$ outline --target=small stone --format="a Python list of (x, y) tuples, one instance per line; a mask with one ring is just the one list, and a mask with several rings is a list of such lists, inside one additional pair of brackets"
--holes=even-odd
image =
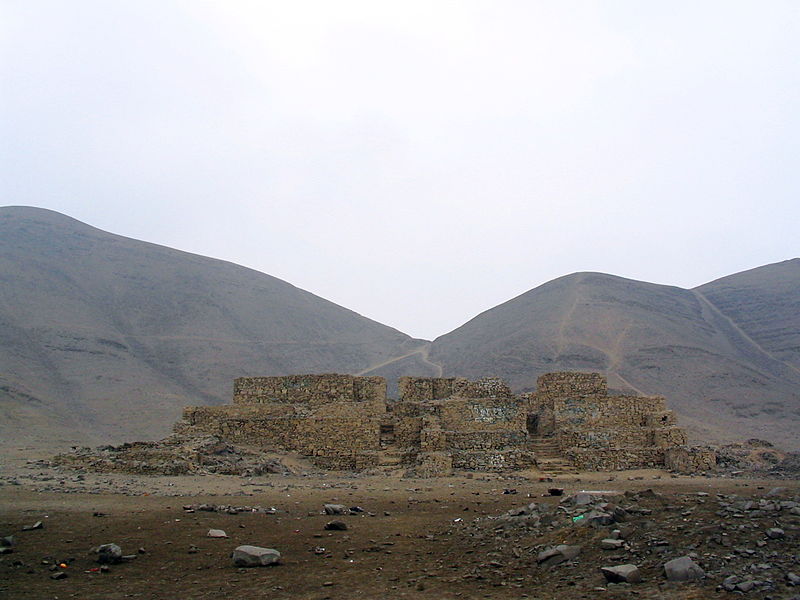
[(278, 564), (281, 558), (281, 554), (278, 550), (248, 545), (243, 545), (236, 548), (231, 555), (234, 565), (238, 567), (255, 567), (273, 565)]
[(735, 590), (740, 591), (746, 593), (752, 590), (755, 586), (755, 582), (751, 580), (749, 580), (739, 583), (735, 586)]
[(98, 557), (97, 562), (101, 564), (114, 564), (120, 562), (123, 556), (122, 549), (116, 544), (104, 544), (98, 547), (97, 550)]
[(324, 504), (324, 513), (328, 515), (343, 515), (348, 513), (347, 509), (344, 505), (338, 504)]
[(559, 545), (555, 547), (541, 552), (537, 555), (537, 563), (544, 567), (551, 567), (566, 561), (572, 560), (580, 554), (582, 546)]
[(345, 522), (337, 520), (327, 522), (324, 528), (325, 530), (342, 531), (349, 529)]
[(43, 528), (43, 524), (42, 521), (38, 521), (32, 525), (22, 527), (22, 531), (28, 531), (32, 530), (41, 529)]
[(65, 572), (61, 571), (61, 572), (54, 573), (50, 575), (50, 578), (54, 580), (62, 580), (67, 578), (68, 574)]
[(698, 565), (688, 556), (684, 556), (671, 560), (664, 564), (664, 570), (667, 580), (672, 581), (689, 581), (702, 579), (705, 575), (703, 569)]
[(788, 580), (789, 585), (796, 586), (800, 585), (800, 576), (796, 575), (795, 573), (789, 572), (786, 576), (787, 582)]
[(736, 589), (736, 585), (740, 582), (740, 578), (736, 575), (732, 575), (725, 578), (722, 583), (722, 587), (727, 591), (731, 592)]
[(780, 528), (771, 528), (766, 531), (767, 537), (771, 539), (779, 539), (785, 537), (785, 531)]
[(593, 510), (586, 515), (587, 522), (594, 527), (611, 525), (615, 521), (614, 517), (610, 514), (602, 511), (597, 510)]
[(0, 547), (11, 547), (15, 545), (15, 541), (13, 536), (6, 536), (1, 538), (0, 539)]
[(624, 565), (605, 567), (601, 567), (601, 572), (609, 583), (638, 583), (642, 581), (641, 575), (638, 567), (632, 564), (626, 564)]
[(601, 548), (605, 550), (613, 550), (622, 548), (624, 545), (624, 540), (618, 539), (607, 538), (602, 540), (601, 541)]
[(216, 538), (226, 538), (228, 537), (225, 531), (220, 529), (209, 529), (207, 535), (207, 537)]

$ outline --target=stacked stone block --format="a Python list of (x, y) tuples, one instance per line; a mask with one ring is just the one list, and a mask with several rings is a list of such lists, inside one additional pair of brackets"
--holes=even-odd
[[(278, 451), (299, 452), (322, 468), (362, 470), (381, 464), (381, 453), (390, 452), (418, 474), (447, 475), (454, 469), (501, 471), (525, 469), (536, 464), (532, 447), (537, 438), (555, 439), (562, 454), (582, 470), (613, 470), (674, 464), (683, 469), (707, 470), (711, 457), (685, 449), (686, 437), (661, 397), (608, 396), (606, 379), (597, 373), (558, 373), (540, 376), (536, 393), (516, 397), (500, 379), (488, 378), (472, 381), (461, 378), (400, 378), (401, 399), (387, 412), (385, 379), (337, 374), (242, 378), (235, 380), (233, 405), (188, 408), (174, 430), (181, 433), (215, 434), (230, 441)], [(389, 430), (382, 447), (381, 428)]]

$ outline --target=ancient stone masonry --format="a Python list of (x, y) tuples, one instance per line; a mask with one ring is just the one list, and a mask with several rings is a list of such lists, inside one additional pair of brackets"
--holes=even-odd
[[(233, 405), (187, 408), (175, 429), (177, 433), (212, 434), (234, 442), (274, 450), (301, 453), (323, 468), (354, 470), (391, 466), (404, 467), (421, 476), (446, 475), (454, 470), (507, 471), (536, 467), (554, 469), (553, 461), (588, 470), (610, 470), (665, 465), (665, 461), (686, 468), (706, 468), (714, 458), (685, 450), (685, 433), (675, 426), (674, 416), (661, 397), (608, 396), (605, 377), (594, 373), (553, 373), (539, 377), (537, 393), (517, 397), (500, 379), (426, 378), (402, 377), (399, 382), (400, 400), (387, 404), (384, 378), (333, 374), (246, 378), (235, 380)], [(546, 458), (549, 451), (558, 458)]]
[(608, 396), (605, 378), (595, 373), (560, 372), (543, 375), (537, 380), (537, 393), (523, 396), (528, 406), (528, 430), (532, 437), (546, 437), (553, 440), (562, 454), (581, 470), (613, 470), (665, 466), (667, 449), (683, 447), (686, 443), (685, 431), (675, 426), (675, 414), (666, 409), (664, 397), (620, 396)]
[(327, 374), (277, 377), (239, 378), (234, 383), (234, 404), (214, 407), (192, 407), (185, 409), (182, 421), (176, 425), (175, 432), (186, 433), (193, 431), (216, 435), (236, 443), (249, 444), (281, 451), (297, 452), (310, 457), (316, 465), (331, 469), (363, 469), (377, 465), (381, 420), (386, 412), (386, 384), (383, 378)]

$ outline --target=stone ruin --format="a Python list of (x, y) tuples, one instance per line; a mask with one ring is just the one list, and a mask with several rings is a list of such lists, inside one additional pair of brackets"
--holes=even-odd
[(686, 447), (686, 433), (675, 425), (675, 415), (666, 408), (664, 397), (608, 396), (606, 379), (597, 373), (562, 372), (543, 375), (538, 379), (536, 392), (517, 396), (499, 379), (430, 378), (404, 377), (399, 380), (400, 400), (387, 402), (384, 378), (335, 374), (240, 378), (234, 381), (233, 405), (186, 408), (174, 431), (183, 435), (213, 435), (232, 442), (280, 452), (295, 452), (309, 458), (318, 468), (363, 471), (372, 468), (405, 468), (419, 476), (443, 476), (458, 470), (498, 472), (537, 468), (552, 475), (577, 470), (610, 470), (663, 467), (689, 472), (714, 469), (714, 452)]

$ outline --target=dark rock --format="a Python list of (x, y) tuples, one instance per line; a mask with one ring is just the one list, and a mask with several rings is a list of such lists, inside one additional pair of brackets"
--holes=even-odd
[(788, 580), (789, 585), (796, 586), (800, 585), (800, 576), (796, 575), (795, 573), (789, 572), (786, 576), (787, 582)]
[(723, 589), (730, 592), (734, 591), (736, 589), (736, 585), (740, 582), (740, 578), (736, 575), (732, 575), (725, 578), (721, 584)]
[(766, 531), (767, 537), (771, 539), (780, 539), (785, 537), (785, 531), (780, 528), (771, 528)]
[(629, 564), (606, 567), (601, 567), (601, 571), (607, 581), (611, 583), (638, 583), (642, 581), (641, 575), (639, 569), (635, 565)]
[(68, 574), (65, 572), (61, 571), (61, 572), (54, 573), (50, 575), (50, 578), (54, 580), (62, 580), (67, 578)]
[(43, 523), (40, 521), (38, 521), (32, 525), (22, 527), (22, 531), (28, 531), (32, 530), (41, 529), (43, 528)]
[(15, 541), (13, 536), (6, 536), (1, 538), (0, 539), (0, 547), (11, 547), (15, 545)]
[(738, 591), (746, 593), (752, 590), (755, 586), (755, 582), (751, 580), (747, 580), (736, 585), (735, 588)]
[(110, 543), (112, 544), (104, 544), (98, 547), (96, 551), (98, 555), (97, 562), (101, 564), (115, 564), (121, 562), (123, 554), (121, 548), (116, 544)]
[(666, 578), (670, 581), (689, 581), (702, 579), (705, 575), (703, 569), (698, 565), (688, 556), (684, 556), (671, 560), (664, 564), (664, 570)]
[(326, 530), (343, 531), (348, 529), (348, 525), (345, 522), (337, 520), (329, 522), (325, 524), (324, 529)]
[(348, 510), (344, 505), (336, 504), (324, 504), (324, 513), (328, 515), (342, 515), (347, 514)]

